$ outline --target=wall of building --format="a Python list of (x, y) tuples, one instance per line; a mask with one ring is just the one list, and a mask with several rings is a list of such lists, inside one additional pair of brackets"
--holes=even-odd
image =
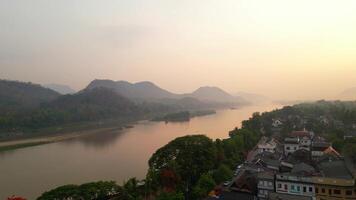
[(278, 193), (282, 193), (287, 194), (304, 196), (313, 197), (315, 196), (315, 189), (314, 185), (306, 183), (295, 182), (283, 181), (277, 180), (276, 183), (276, 192)]
[(355, 200), (356, 198), (356, 188), (354, 187), (343, 187), (328, 185), (315, 185), (316, 195), (316, 199), (319, 200)]

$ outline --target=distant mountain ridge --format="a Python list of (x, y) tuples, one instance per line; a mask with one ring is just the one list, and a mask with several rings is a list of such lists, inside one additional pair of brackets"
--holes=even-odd
[(58, 84), (45, 84), (41, 86), (43, 86), (43, 87), (51, 89), (61, 94), (72, 94), (76, 93), (76, 91), (70, 87), (66, 85)]
[(223, 102), (229, 102), (233, 103), (238, 101), (242, 99), (237, 99), (240, 97), (235, 97), (221, 89), (217, 87), (205, 86), (199, 88), (192, 93), (190, 94), (186, 94), (186, 96), (188, 96), (199, 99), (200, 100), (206, 101)]
[(354, 88), (350, 88), (345, 90), (341, 93), (339, 94), (337, 98), (339, 98), (343, 100), (356, 100), (356, 87), (352, 87)]
[(271, 100), (271, 99), (265, 96), (259, 94), (244, 92), (238, 92), (233, 95), (236, 96), (241, 97), (250, 102), (255, 103), (261, 103), (270, 102)]
[(101, 80), (100, 80), (97, 79), (93, 81), (85, 88), (87, 89), (91, 89), (99, 87), (103, 87), (112, 89), (116, 92), (128, 98), (133, 99), (149, 99), (170, 98), (176, 98), (176, 95), (165, 90), (160, 88), (154, 84), (150, 82), (144, 81), (146, 82), (131, 83), (124, 81)]
[(229, 103), (247, 103), (243, 98), (234, 96), (217, 87), (201, 87), (193, 92), (185, 94), (176, 94), (163, 89), (151, 82), (146, 81), (142, 82), (134, 83), (130, 83), (126, 81), (122, 81), (102, 80), (96, 79), (89, 84), (85, 89), (91, 89), (101, 87), (109, 88), (126, 97), (132, 99), (148, 100), (149, 101), (161, 99), (172, 99), (193, 98), (200, 101), (206, 102)]
[(43, 103), (51, 101), (55, 99), (61, 95), (57, 92), (47, 88), (45, 88), (38, 84), (28, 83), (16, 81), (4, 80), (0, 80), (0, 110), (2, 111), (7, 110), (16, 109), (32, 108), (38, 106)]

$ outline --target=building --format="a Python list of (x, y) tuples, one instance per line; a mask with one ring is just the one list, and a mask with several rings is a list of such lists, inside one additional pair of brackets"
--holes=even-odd
[(259, 153), (266, 152), (266, 151), (269, 152), (274, 153), (276, 150), (277, 146), (277, 142), (272, 138), (273, 139), (269, 139), (266, 137), (262, 137), (257, 145), (257, 148)]
[(319, 163), (320, 175), (312, 178), (315, 186), (316, 200), (356, 200), (356, 191), (355, 182), (354, 178), (351, 173), (346, 166), (345, 162), (342, 160), (330, 161), (325, 161)]
[(258, 183), (257, 187), (258, 189), (258, 193), (257, 195), (259, 199), (265, 200), (269, 199), (269, 194), (275, 191), (275, 177), (273, 172), (260, 172), (262, 173), (258, 173), (257, 178)]
[(284, 153), (286, 156), (293, 153), (298, 150), (299, 150), (299, 147), (300, 139), (296, 137), (288, 137), (284, 139)]
[(312, 198), (316, 197), (315, 196), (315, 189), (312, 178), (308, 176), (303, 176), (297, 175), (290, 173), (282, 173), (276, 175), (276, 191), (277, 193), (293, 195), (302, 196)]
[(324, 155), (326, 150), (330, 148), (331, 147), (331, 143), (325, 142), (313, 142), (311, 149), (311, 153), (312, 157), (320, 157)]

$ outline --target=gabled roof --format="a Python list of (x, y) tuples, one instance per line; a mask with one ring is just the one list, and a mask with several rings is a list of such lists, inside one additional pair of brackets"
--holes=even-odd
[(311, 136), (310, 132), (306, 131), (294, 131), (289, 134), (291, 137), (311, 137)]
[(302, 162), (303, 163), (301, 163), (294, 165), (293, 169), (292, 169), (291, 173), (301, 175), (311, 175), (316, 172), (315, 171), (314, 167), (311, 166), (307, 164)]
[(219, 198), (211, 197), (206, 198), (205, 200), (255, 200), (254, 195), (246, 193), (236, 192), (231, 192), (223, 191), (219, 196)]
[(325, 177), (331, 178), (348, 179), (353, 179), (353, 177), (351, 173), (348, 169), (344, 161), (342, 160), (338, 160), (336, 161), (326, 161), (319, 163), (319, 167), (320, 171), (324, 178)]

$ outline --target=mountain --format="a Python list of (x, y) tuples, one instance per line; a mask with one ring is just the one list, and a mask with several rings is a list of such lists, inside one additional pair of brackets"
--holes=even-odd
[(42, 108), (55, 110), (56, 111), (68, 113), (67, 117), (76, 119), (85, 120), (104, 119), (109, 117), (113, 117), (122, 116), (134, 113), (138, 111), (136, 104), (130, 100), (118, 94), (110, 89), (104, 88), (93, 88), (95, 89), (81, 91), (83, 92), (70, 95), (64, 95), (44, 105)]
[(205, 87), (201, 87), (192, 93), (190, 94), (186, 94), (186, 96), (192, 97), (202, 101), (212, 102), (227, 103), (242, 103), (244, 100), (240, 97), (235, 97), (221, 89), (217, 87), (211, 87), (207, 86)]
[(18, 109), (29, 108), (33, 108), (38, 106), (43, 103), (51, 101), (55, 99), (60, 96), (60, 94), (50, 89), (42, 87), (41, 85), (16, 81), (0, 80), (0, 111)]
[(146, 82), (148, 81), (136, 83), (133, 84), (125, 81), (99, 80), (94, 80), (88, 85), (86, 89), (90, 89), (94, 88), (103, 87), (112, 89), (116, 92), (127, 98), (132, 99), (146, 100), (150, 100), (166, 98), (178, 98), (178, 95), (172, 93), (166, 90), (162, 89), (151, 82)]
[(243, 92), (237, 92), (239, 93), (235, 93), (234, 96), (241, 97), (250, 102), (255, 103), (262, 103), (270, 101), (271, 100), (267, 97), (259, 94)]
[[(196, 105), (206, 103), (212, 104), (213, 103), (219, 103), (217, 104), (226, 103), (232, 104), (241, 103), (245, 103), (247, 102), (240, 97), (235, 97), (228, 93), (217, 87), (202, 87), (198, 89), (192, 93), (182, 94), (176, 94), (163, 89), (151, 82), (130, 83), (126, 81), (99, 80), (98, 80), (94, 80), (85, 88), (88, 89), (103, 87), (112, 89), (123, 96), (133, 100), (142, 100), (151, 102), (162, 103), (167, 103), (171, 104), (174, 102), (187, 105)], [(177, 100), (181, 100), (179, 103)]]
[(51, 89), (61, 94), (72, 94), (76, 93), (76, 91), (70, 87), (66, 85), (56, 84), (46, 84), (41, 86), (43, 86), (43, 87)]
[(337, 96), (338, 99), (345, 100), (356, 100), (356, 87), (352, 87), (354, 88), (350, 88), (344, 91)]

